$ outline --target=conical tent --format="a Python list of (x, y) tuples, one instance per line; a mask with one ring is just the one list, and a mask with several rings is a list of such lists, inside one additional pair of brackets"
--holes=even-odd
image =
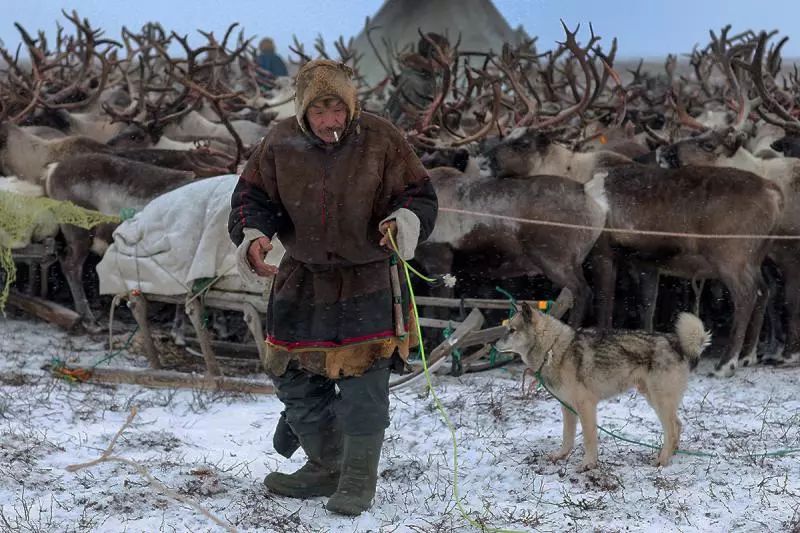
[[(372, 40), (384, 60), (388, 56), (382, 40), (387, 40), (394, 47), (401, 49), (407, 45), (415, 45), (419, 39), (418, 30), (448, 35), (453, 44), (461, 36), (460, 50), (484, 51), (493, 50), (499, 53), (504, 42), (515, 44), (525, 35), (520, 31), (512, 29), (490, 0), (386, 0), (375, 16), (370, 19), (370, 26), (377, 29), (371, 32)], [(386, 76), (386, 72), (375, 55), (367, 39), (366, 31), (362, 30), (355, 40), (355, 47), (363, 56), (359, 64), (359, 71), (369, 84), (377, 83)]]

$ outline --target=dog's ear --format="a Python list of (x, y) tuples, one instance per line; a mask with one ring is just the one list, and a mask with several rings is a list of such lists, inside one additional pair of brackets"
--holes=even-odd
[(533, 310), (531, 306), (527, 302), (523, 302), (521, 306), (521, 310), (523, 318), (526, 323), (531, 322), (533, 317)]

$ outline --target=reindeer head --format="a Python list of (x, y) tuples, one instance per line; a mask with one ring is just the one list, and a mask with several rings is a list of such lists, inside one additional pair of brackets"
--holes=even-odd
[(775, 141), (771, 144), (771, 148), (787, 157), (800, 157), (800, 134), (791, 131), (789, 134)]
[(420, 158), (425, 168), (450, 167), (457, 169), (462, 173), (466, 171), (470, 156), (469, 152), (465, 149), (459, 148), (457, 149), (444, 149), (436, 150), (431, 153), (426, 153)]
[(549, 136), (545, 133), (532, 128), (528, 129), (520, 128), (488, 150), (486, 154), (493, 174), (498, 177), (528, 176), (546, 173), (543, 169), (551, 155), (553, 145)]
[(148, 148), (157, 143), (162, 133), (163, 127), (152, 127), (134, 122), (127, 126), (105, 144), (117, 148), (131, 149), (140, 148)]
[(715, 166), (719, 159), (732, 157), (743, 144), (745, 137), (741, 131), (734, 128), (727, 128), (722, 130), (711, 130), (688, 139), (683, 140), (669, 146), (658, 149), (656, 157), (659, 165), (664, 168), (675, 168), (692, 165), (701, 166)]

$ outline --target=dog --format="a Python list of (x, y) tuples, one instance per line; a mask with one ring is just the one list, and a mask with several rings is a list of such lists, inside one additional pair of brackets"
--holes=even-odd
[[(529, 304), (522, 304), (521, 309), (507, 323), (507, 333), (494, 345), (497, 351), (519, 354), (526, 365), (537, 372), (544, 385), (563, 402), (572, 407), (580, 420), (583, 432), (585, 452), (580, 471), (596, 468), (598, 458), (597, 405), (600, 400), (612, 398), (636, 386), (656, 412), (663, 427), (664, 441), (654, 465), (667, 466), (678, 445), (681, 427), (677, 412), (687, 386), (689, 374), (697, 365), (701, 354), (711, 341), (711, 335), (697, 316), (682, 312), (676, 320), (674, 334), (665, 334), (624, 331), (575, 330), (555, 318), (534, 309)], [(573, 449), (577, 422), (576, 415), (562, 404), (563, 426), (562, 446), (558, 452), (549, 456), (556, 463), (567, 457)]]

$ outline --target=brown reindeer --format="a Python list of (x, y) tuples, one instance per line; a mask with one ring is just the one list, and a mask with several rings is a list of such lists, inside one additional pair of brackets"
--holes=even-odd
[(232, 156), (205, 148), (199, 148), (190, 151), (151, 149), (131, 149), (111, 147), (83, 136), (72, 136), (49, 139), (43, 139), (32, 134), (27, 130), (8, 122), (0, 125), (0, 175), (16, 176), (29, 182), (38, 184), (43, 182), (48, 165), (59, 162), (78, 154), (98, 153), (117, 156), (172, 169), (189, 171), (199, 177), (206, 177), (223, 174), (232, 170), (234, 160)]
[[(789, 157), (757, 157), (743, 147), (744, 136), (737, 128), (727, 128), (722, 130), (711, 130), (692, 138), (684, 140), (659, 150), (658, 158), (661, 165), (670, 169), (687, 166), (706, 166), (741, 169), (758, 175), (777, 185), (785, 196), (785, 207), (775, 228), (777, 234), (800, 237), (800, 159)], [(787, 338), (783, 355), (783, 361), (796, 361), (800, 356), (800, 240), (778, 240), (773, 242), (768, 253), (782, 272), (785, 283), (785, 303), (788, 314)], [(800, 123), (779, 103), (775, 95), (768, 91), (765, 78), (764, 57), (769, 36), (763, 31), (759, 36), (757, 45), (751, 62), (738, 62), (750, 72), (754, 87), (765, 109), (758, 110), (762, 117), (775, 125), (794, 129), (800, 127)], [(755, 346), (751, 352), (746, 354), (746, 361), (756, 363)]]
[[(582, 271), (583, 262), (600, 234), (599, 230), (569, 230), (528, 224), (507, 220), (449, 212), (445, 209), (440, 212), (434, 232), (418, 249), (416, 259), (432, 274), (451, 273), (454, 252), (458, 252), (485, 259), (474, 267), (480, 270), (479, 274), (487, 278), (508, 278), (526, 275), (543, 275), (557, 285), (569, 288), (574, 297), (574, 306), (570, 314), (570, 324), (579, 327), (591, 302), (591, 291)], [(534, 218), (557, 222), (601, 227), (605, 219), (606, 209), (601, 188), (595, 188), (593, 183), (582, 185), (568, 179), (552, 176), (498, 180), (491, 177), (465, 175), (452, 168), (442, 167), (429, 171), (441, 207), (527, 219)]]
[[(783, 212), (784, 196), (780, 186), (751, 172), (727, 168), (698, 168), (660, 169), (627, 163), (620, 156), (606, 152), (577, 154), (550, 141), (544, 132), (530, 129), (498, 144), (489, 154), (490, 164), (498, 176), (529, 175), (544, 172), (567, 177), (583, 182), (603, 176), (609, 207), (607, 226), (609, 230), (640, 230), (705, 235), (745, 234), (770, 235), (775, 229)], [(595, 257), (596, 264), (599, 324), (606, 328), (611, 326), (614, 284), (618, 254), (623, 251), (660, 271), (691, 279), (718, 278), (731, 292), (735, 310), (731, 339), (715, 369), (715, 375), (730, 376), (735, 371), (740, 353), (750, 354), (757, 341), (768, 293), (760, 268), (770, 244), (770, 239), (707, 239), (695, 237), (661, 236), (607, 232), (599, 239)], [(740, 131), (748, 115), (751, 105), (731, 66), (731, 61), (748, 48), (730, 46), (726, 28), (718, 41), (712, 32), (712, 53), (722, 68), (737, 101), (734, 129)], [(682, 120), (690, 120), (683, 112)]]
[[(624, 162), (620, 156), (603, 152), (576, 154), (545, 140), (547, 136), (533, 129), (499, 144), (489, 154), (490, 164), (499, 176), (518, 175), (534, 175), (546, 168), (550, 173), (584, 182), (602, 175), (609, 206), (607, 228), (702, 234), (772, 234), (783, 207), (783, 194), (778, 186), (751, 173), (732, 169), (658, 169)], [(735, 313), (732, 337), (715, 370), (716, 375), (729, 376), (734, 372), (748, 332), (746, 350), (750, 351), (762, 324), (757, 320), (751, 321), (754, 309), (764, 307), (767, 291), (759, 269), (769, 246), (769, 240), (709, 239), (606, 233), (598, 241), (596, 264), (598, 279), (598, 320), (601, 326), (610, 328), (617, 253), (626, 251), (666, 272), (691, 279), (718, 278), (730, 289), (734, 301)]]
[[(51, 198), (70, 201), (80, 206), (111, 215), (119, 215), (124, 208), (139, 210), (155, 197), (192, 181), (193, 173), (168, 169), (107, 154), (81, 154), (69, 158), (49, 168), (46, 180), (46, 194)], [(89, 306), (82, 282), (83, 265), (91, 249), (101, 254), (112, 240), (111, 236), (116, 226), (110, 223), (88, 230), (65, 224), (60, 226), (66, 242), (66, 251), (59, 261), (70, 288), (77, 312), (82, 315), (85, 326), (92, 331), (98, 329), (96, 320)]]
[[(703, 135), (677, 143), (660, 151), (659, 160), (664, 167), (675, 168), (687, 166), (734, 168), (748, 171), (763, 177), (778, 186), (785, 196), (785, 204), (775, 228), (775, 233), (800, 237), (800, 160), (793, 158), (775, 158), (767, 159), (757, 158), (741, 146), (741, 137), (734, 132), (711, 131)], [(800, 355), (800, 240), (780, 240), (772, 243), (768, 253), (782, 272), (785, 282), (785, 304), (789, 314), (786, 345), (783, 356), (786, 361), (796, 361)], [(746, 354), (748, 362), (756, 362), (755, 347), (751, 353)]]

